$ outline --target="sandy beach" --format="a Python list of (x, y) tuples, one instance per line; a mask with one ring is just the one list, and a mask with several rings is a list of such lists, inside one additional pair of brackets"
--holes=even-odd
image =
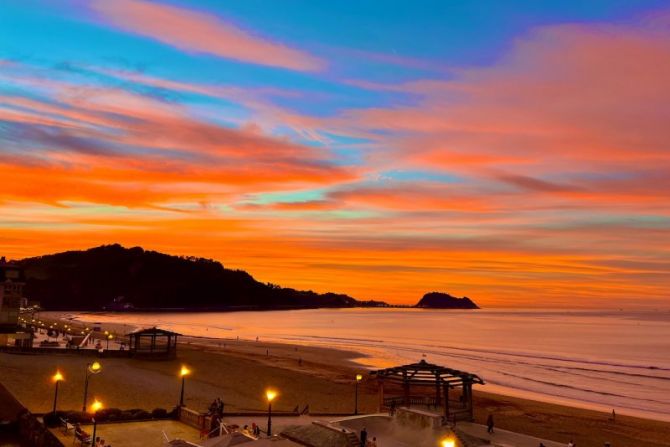
[[(363, 370), (352, 360), (359, 357), (358, 353), (330, 349), (243, 340), (219, 340), (185, 337), (178, 350), (178, 359), (170, 361), (148, 361), (125, 359), (102, 359), (104, 371), (91, 379), (89, 396), (100, 399), (107, 407), (152, 409), (173, 407), (178, 401), (180, 384), (177, 373), (182, 364), (187, 364), (194, 372), (186, 381), (186, 405), (204, 411), (214, 397), (221, 397), (226, 402), (226, 411), (264, 410), (263, 391), (270, 386), (278, 389), (280, 394), (274, 408), (281, 411), (309, 405), (311, 413), (351, 413), (354, 403), (354, 376)], [(618, 415), (614, 423), (606, 413), (487, 393), (484, 386), (475, 392), (476, 422), (484, 423), (489, 413), (493, 413), (498, 427), (543, 438), (566, 443), (573, 438), (578, 445), (600, 447), (607, 441), (614, 446), (633, 445), (643, 447), (670, 446), (670, 423)], [(0, 354), (0, 380), (33, 412), (49, 411), (53, 402), (53, 386), (48, 379), (58, 367), (67, 380), (61, 386), (58, 405), (62, 409), (81, 409), (85, 366), (92, 358), (73, 355), (28, 355)], [(375, 381), (365, 378), (359, 390), (359, 407), (364, 413), (377, 411), (377, 389)], [(121, 333), (129, 328), (107, 325), (104, 329)]]

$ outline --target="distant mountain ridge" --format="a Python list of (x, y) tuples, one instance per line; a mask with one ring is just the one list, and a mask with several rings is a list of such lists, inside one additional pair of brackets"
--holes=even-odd
[(479, 309), (479, 306), (473, 302), (470, 298), (466, 297), (461, 298), (455, 297), (447, 293), (435, 292), (430, 292), (425, 294), (414, 307), (421, 308), (448, 309)]
[(144, 249), (140, 247), (126, 248), (118, 244), (112, 244), (81, 251), (72, 251), (24, 259), (16, 262), (25, 269), (26, 280), (25, 295), (32, 301), (37, 301), (44, 309), (63, 310), (100, 310), (104, 308), (111, 310), (140, 310), (177, 309), (182, 310), (279, 309), (333, 307), (382, 306), (386, 303), (371, 301), (359, 301), (345, 294), (329, 293), (320, 294), (312, 291), (302, 291), (259, 282), (245, 271), (227, 269), (220, 263), (210, 259), (174, 256)]

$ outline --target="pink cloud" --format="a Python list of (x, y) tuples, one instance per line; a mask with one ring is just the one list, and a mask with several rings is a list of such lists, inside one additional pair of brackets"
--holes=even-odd
[(300, 71), (318, 71), (324, 67), (323, 61), (307, 53), (253, 34), (207, 13), (141, 0), (94, 0), (92, 4), (93, 9), (102, 16), (104, 20), (123, 30), (149, 37), (188, 52), (210, 54), (239, 61)]

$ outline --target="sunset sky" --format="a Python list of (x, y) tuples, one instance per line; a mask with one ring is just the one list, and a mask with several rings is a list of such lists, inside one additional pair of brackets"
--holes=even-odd
[(665, 0), (503, 1), (236, 0), (220, 1), (71, 0), (67, 1), (0, 0), (0, 255), (17, 258), (117, 242), (177, 254), (215, 258), (228, 267), (245, 269), (258, 279), (296, 288), (347, 293), (359, 298), (411, 304), (431, 289), (469, 296), (483, 306), (582, 307), (661, 306), (670, 303), (670, 10)]

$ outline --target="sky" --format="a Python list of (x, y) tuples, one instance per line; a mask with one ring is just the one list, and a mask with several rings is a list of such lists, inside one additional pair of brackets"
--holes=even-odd
[(248, 0), (0, 0), (0, 254), (14, 259), (111, 243), (216, 259), (228, 267), (246, 270), (259, 280), (296, 288), (346, 293), (360, 299), (380, 299), (394, 303), (414, 303), (428, 290), (468, 296), (484, 307), (604, 307), (661, 306), (670, 303), (670, 9), (667, 2), (639, 0), (542, 1)]

